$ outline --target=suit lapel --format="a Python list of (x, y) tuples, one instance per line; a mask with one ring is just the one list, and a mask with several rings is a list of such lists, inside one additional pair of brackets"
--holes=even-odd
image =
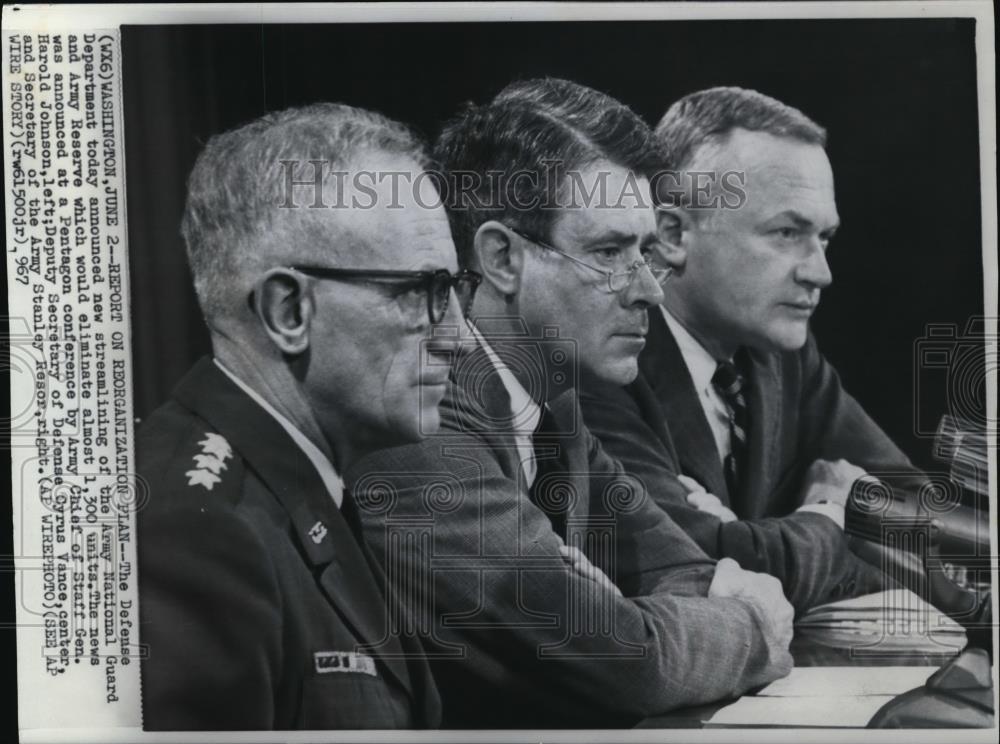
[(376, 574), (343, 516), (336, 507), (312, 463), (278, 422), (231, 381), (207, 356), (201, 360), (175, 393), (177, 400), (213, 426), (243, 458), (247, 468), (253, 471), (280, 503), (292, 521), (301, 550), (333, 607), (361, 641), (381, 649), (381, 659), (408, 690), (409, 678), (397, 641), (388, 634), (386, 603), (382, 590), (384, 583)]
[[(520, 457), (513, 431), (510, 397), (490, 358), (479, 343), (468, 346), (458, 358), (452, 372), (454, 387), (451, 401), (446, 398), (442, 414), (454, 417), (457, 430), (468, 429), (471, 424), (493, 449), (505, 474), (513, 480), (519, 482)], [(572, 488), (569, 493), (589, 494), (589, 484), (584, 477), (589, 468), (586, 450), (575, 445), (580, 435), (582, 420), (576, 401), (577, 392), (571, 388), (548, 403), (552, 425), (547, 432), (537, 434), (534, 439), (538, 470), (533, 487), (541, 482), (547, 473), (559, 473), (559, 487), (568, 482)], [(572, 517), (583, 519), (590, 513), (587, 498), (577, 498), (571, 511)], [(550, 514), (550, 519), (558, 529), (554, 515)]]
[(663, 415), (662, 401), (650, 385), (656, 380), (650, 380), (645, 373), (641, 372), (633, 383), (626, 388), (637, 403), (644, 421), (654, 432), (676, 468), (679, 461), (679, 455), (673, 440), (673, 435), (669, 430), (667, 417)]
[(510, 398), (497, 371), (485, 350), (478, 342), (463, 345), (452, 369), (452, 384), (441, 406), (442, 421), (447, 419), (453, 431), (466, 431), (473, 428), (487, 442), (497, 455), (502, 471), (513, 480), (517, 481), (520, 464), (520, 460), (513, 431)]
[(750, 350), (748, 407), (750, 420), (746, 469), (746, 477), (741, 479), (740, 508), (738, 512), (743, 518), (752, 519), (770, 513), (772, 496), (777, 475), (774, 471), (776, 466), (775, 449), (778, 440), (777, 431), (781, 413), (781, 386), (776, 354), (768, 354)]
[(668, 327), (659, 307), (649, 309), (650, 326), (646, 346), (640, 357), (640, 368), (661, 407), (676, 450), (682, 473), (694, 479), (725, 503), (729, 503), (730, 497), (715, 440), (701, 405), (699, 397), (680, 350)]

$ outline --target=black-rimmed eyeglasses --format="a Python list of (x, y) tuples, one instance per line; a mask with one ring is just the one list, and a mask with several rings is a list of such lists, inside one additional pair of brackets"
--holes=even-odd
[(394, 284), (409, 284), (426, 292), (428, 318), (431, 324), (438, 324), (445, 318), (449, 304), (451, 289), (455, 291), (463, 316), (467, 315), (472, 303), (476, 290), (482, 279), (481, 275), (475, 271), (464, 270), (454, 274), (445, 269), (418, 271), (375, 270), (334, 268), (306, 265), (295, 265), (287, 268), (316, 278), (349, 281), (387, 282)]

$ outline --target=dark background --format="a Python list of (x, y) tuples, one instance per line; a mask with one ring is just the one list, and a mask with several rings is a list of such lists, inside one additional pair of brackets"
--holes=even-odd
[[(984, 403), (982, 346), (962, 340), (967, 323), (983, 312), (983, 298), (974, 19), (379, 24), (375, 25), (123, 27), (124, 89), (136, 416), (144, 416), (161, 403), (194, 360), (211, 349), (195, 300), (178, 230), (187, 175), (206, 138), (269, 111), (326, 99), (376, 110), (408, 123), (430, 140), (464, 101), (484, 102), (514, 78), (561, 76), (612, 94), (655, 125), (672, 100), (710, 85), (751, 87), (799, 108), (828, 129), (842, 227), (829, 255), (835, 278), (812, 322), (822, 348), (841, 374), (846, 387), (919, 465), (932, 466), (931, 441), (924, 435), (948, 410), (982, 420)], [(951, 366), (919, 367), (914, 362), (929, 323), (956, 325), (956, 339), (934, 344), (951, 355)]]

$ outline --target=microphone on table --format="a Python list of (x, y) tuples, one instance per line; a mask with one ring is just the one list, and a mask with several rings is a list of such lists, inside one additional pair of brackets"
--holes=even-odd
[(911, 471), (881, 472), (858, 479), (852, 486), (845, 509), (845, 533), (867, 542), (878, 558), (866, 557), (873, 562), (881, 562), (887, 573), (966, 627), (970, 644), (989, 646), (989, 626), (992, 620), (990, 588), (991, 549), (988, 516), (987, 452), (985, 430), (946, 415), (939, 426), (935, 439), (935, 456), (949, 465), (948, 474), (924, 474)]

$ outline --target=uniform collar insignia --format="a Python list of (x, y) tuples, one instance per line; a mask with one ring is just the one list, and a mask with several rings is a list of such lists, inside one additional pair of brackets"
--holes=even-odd
[(232, 457), (232, 449), (226, 439), (217, 433), (207, 432), (204, 439), (198, 442), (201, 447), (202, 451), (194, 455), (193, 460), (197, 467), (184, 473), (189, 478), (188, 486), (200, 485), (211, 491), (215, 484), (221, 481), (220, 472), (227, 469), (226, 461)]

